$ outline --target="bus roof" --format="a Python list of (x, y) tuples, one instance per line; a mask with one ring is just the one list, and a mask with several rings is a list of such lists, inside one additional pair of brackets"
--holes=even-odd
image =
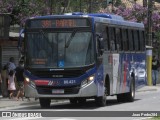
[(101, 13), (96, 13), (88, 14), (84, 14), (80, 12), (75, 12), (71, 13), (66, 13), (63, 15), (54, 15), (40, 16), (33, 17), (30, 19), (47, 19), (45, 18), (49, 19), (50, 18), (61, 17), (59, 18), (64, 17), (88, 17), (86, 16), (91, 17), (100, 17), (104, 18), (113, 19), (124, 20), (122, 16), (109, 14)]
[(142, 23), (133, 22), (124, 20), (124, 18), (122, 16), (110, 14), (102, 13), (98, 13), (86, 14), (79, 12), (75, 12), (73, 13), (66, 13), (63, 15), (54, 15), (40, 16), (30, 18), (32, 19), (45, 19), (60, 18), (71, 18), (82, 17), (86, 17), (84, 18), (88, 17), (93, 18), (95, 22), (101, 22), (110, 24), (119, 25), (125, 26), (136, 27), (144, 28), (144, 24)]

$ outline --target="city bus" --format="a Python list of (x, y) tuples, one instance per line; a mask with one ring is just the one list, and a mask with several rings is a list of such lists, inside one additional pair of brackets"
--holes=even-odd
[(144, 25), (141, 23), (131, 22), (124, 20), (122, 16), (99, 13), (92, 14), (74, 13), (69, 13), (71, 14), (58, 15), (40, 16), (31, 18), (26, 21), (24, 31), (24, 50), (23, 50), (25, 69), (24, 73), (25, 81), (25, 96), (32, 98), (39, 98), (40, 105), (42, 108), (46, 108), (50, 107), (52, 99), (68, 99), (72, 105), (73, 104), (85, 103), (87, 99), (95, 100), (95, 104), (98, 106), (105, 106), (106, 104), (107, 96), (117, 95), (117, 102), (133, 102), (135, 97), (135, 89), (146, 83), (146, 74), (145, 61), (146, 57), (145, 52), (145, 38)]

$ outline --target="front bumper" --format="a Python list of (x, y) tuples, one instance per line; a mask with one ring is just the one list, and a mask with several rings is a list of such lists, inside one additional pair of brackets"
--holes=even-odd
[[(83, 97), (90, 97), (97, 96), (97, 90), (98, 92), (97, 87), (94, 81), (92, 81), (92, 82), (83, 87), (80, 87), (80, 88), (77, 93), (77, 94), (72, 93), (70, 94), (56, 94), (48, 93), (50, 94), (45, 94), (38, 92), (38, 90), (36, 88), (29, 84), (25, 85), (25, 95), (26, 97), (35, 98), (68, 98)], [(52, 88), (49, 89), (52, 90)]]

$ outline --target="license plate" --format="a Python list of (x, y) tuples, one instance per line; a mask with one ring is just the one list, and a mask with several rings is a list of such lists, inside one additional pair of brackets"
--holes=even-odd
[(60, 94), (58, 93), (63, 94), (64, 93), (64, 89), (52, 89), (52, 94)]

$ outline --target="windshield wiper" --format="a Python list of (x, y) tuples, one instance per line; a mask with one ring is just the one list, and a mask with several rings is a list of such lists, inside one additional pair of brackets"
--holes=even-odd
[(45, 32), (42, 30), (39, 31), (47, 41), (49, 41), (48, 37), (47, 37)]
[(51, 44), (50, 44), (48, 36), (46, 36), (46, 33), (42, 30), (40, 30), (39, 33), (41, 33), (45, 39), (46, 39), (49, 46), (51, 46)]
[(70, 36), (66, 44), (65, 43), (65, 48), (68, 48), (70, 44), (73, 39), (73, 38), (75, 35), (77, 31), (78, 30), (74, 30)]

